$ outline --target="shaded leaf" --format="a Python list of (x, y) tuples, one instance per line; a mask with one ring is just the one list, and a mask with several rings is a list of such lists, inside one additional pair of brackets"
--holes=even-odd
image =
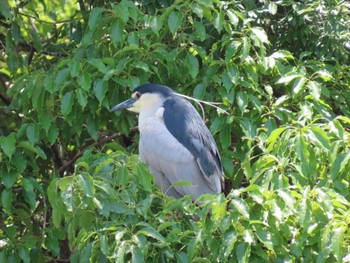
[(0, 142), (1, 148), (7, 156), (11, 159), (12, 156), (16, 149), (15, 142), (16, 144), (15, 133), (12, 133), (6, 137), (0, 137)]
[(73, 94), (70, 90), (70, 92), (65, 93), (62, 99), (61, 106), (61, 112), (63, 116), (66, 116), (71, 112), (73, 103)]
[(172, 11), (169, 16), (168, 19), (168, 25), (170, 32), (174, 35), (176, 32), (180, 27), (182, 23), (183, 17), (184, 17), (183, 14), (177, 11)]

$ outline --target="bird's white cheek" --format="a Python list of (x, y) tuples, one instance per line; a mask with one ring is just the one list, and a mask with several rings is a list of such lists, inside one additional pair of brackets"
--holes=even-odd
[(139, 108), (134, 107), (130, 108), (129, 108), (126, 110), (133, 112), (138, 113), (141, 112), (137, 109)]
[(140, 113), (140, 105), (139, 101), (136, 101), (133, 105), (133, 107), (126, 109), (133, 112)]

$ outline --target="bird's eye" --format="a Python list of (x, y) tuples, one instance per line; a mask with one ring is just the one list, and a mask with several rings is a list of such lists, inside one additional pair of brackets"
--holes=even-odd
[(135, 98), (140, 98), (142, 94), (140, 92), (136, 92), (135, 96), (137, 97)]

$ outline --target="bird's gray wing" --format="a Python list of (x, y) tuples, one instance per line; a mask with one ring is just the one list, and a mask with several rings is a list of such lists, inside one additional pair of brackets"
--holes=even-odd
[[(140, 138), (139, 149), (141, 160), (147, 164), (151, 173), (156, 177), (156, 182), (167, 194), (178, 198), (184, 195), (190, 194), (195, 201), (201, 194), (209, 193), (213, 194), (219, 192), (220, 182), (219, 178), (213, 178), (212, 182), (208, 182), (191, 152), (189, 151), (169, 132), (162, 119), (158, 117), (149, 117), (140, 127)], [(181, 185), (170, 187), (172, 185), (180, 181), (187, 181), (191, 183), (191, 186)]]
[(165, 125), (169, 131), (196, 159), (203, 173), (209, 181), (212, 176), (219, 176), (221, 183), (223, 182), (223, 171), (220, 156), (215, 142), (210, 132), (201, 117), (192, 105), (191, 103), (184, 99), (179, 97), (173, 97), (165, 101), (164, 106), (164, 111), (163, 116)]

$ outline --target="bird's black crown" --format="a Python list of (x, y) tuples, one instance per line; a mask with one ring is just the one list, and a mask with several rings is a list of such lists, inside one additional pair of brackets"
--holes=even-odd
[(173, 94), (174, 92), (172, 89), (166, 86), (158, 84), (148, 83), (150, 84), (145, 84), (141, 85), (134, 89), (134, 92), (138, 92), (142, 94), (149, 93), (158, 93), (165, 97), (167, 97)]

